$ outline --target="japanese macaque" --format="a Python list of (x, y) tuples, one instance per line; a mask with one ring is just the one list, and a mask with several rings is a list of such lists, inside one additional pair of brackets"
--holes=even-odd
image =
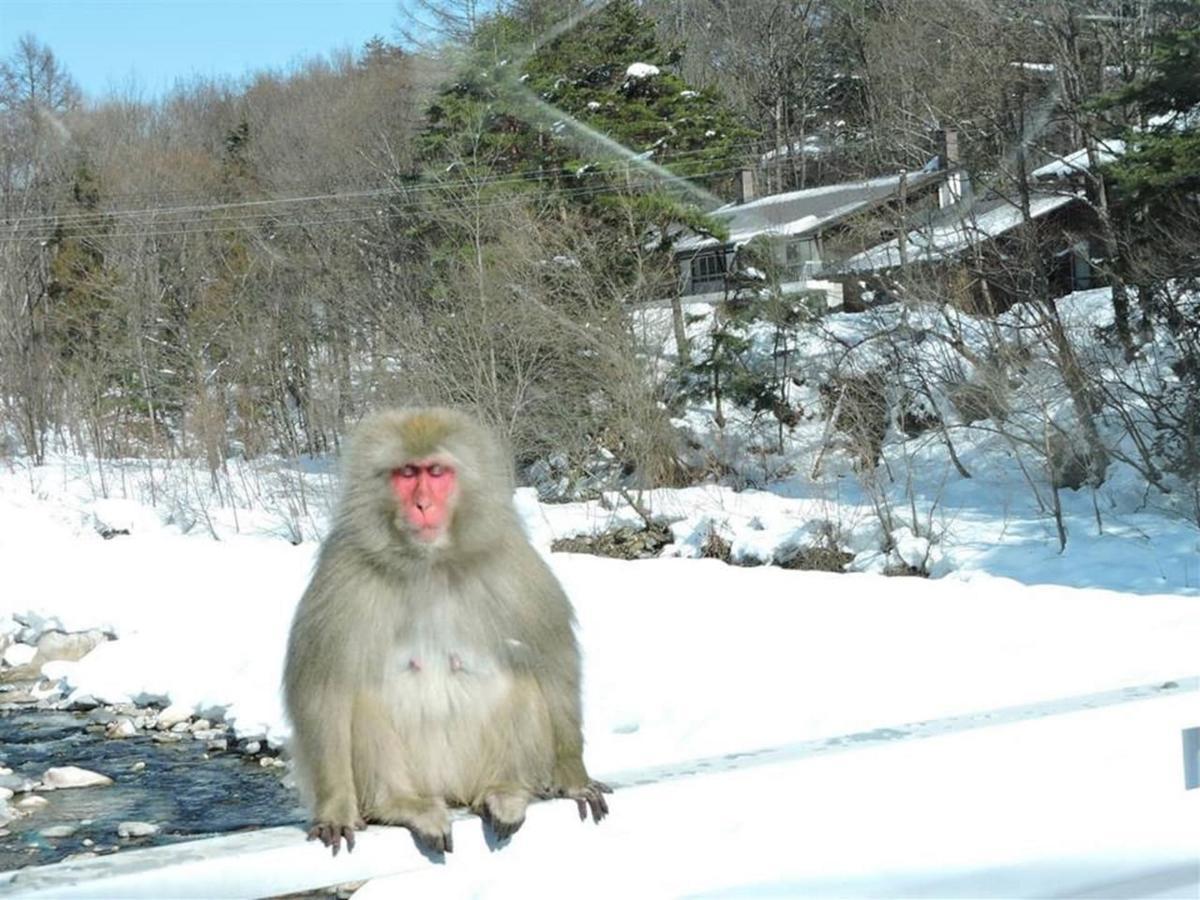
[(293, 726), (292, 752), (299, 784), (313, 816), (309, 839), (319, 839), (336, 854), (343, 839), (352, 850), (355, 830), (370, 822), (401, 824), (430, 851), (452, 851), (450, 806), (466, 806), (480, 814), (503, 840), (520, 828), (532, 798), (570, 797), (598, 823), (607, 813), (606, 786), (589, 778), (582, 759), (580, 663), (572, 609), (558, 582), (524, 536), (512, 502), (512, 466), (498, 442), (469, 417), (452, 409), (386, 410), (363, 421), (354, 434), (346, 457), (340, 506), (292, 625), (284, 678), (285, 703)]

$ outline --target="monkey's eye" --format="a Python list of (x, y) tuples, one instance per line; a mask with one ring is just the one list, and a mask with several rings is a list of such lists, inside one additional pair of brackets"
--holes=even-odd
[(428, 467), (427, 471), (430, 476), (436, 478), (446, 475), (449, 471), (447, 467), (436, 463)]
[(392, 470), (393, 477), (396, 477), (408, 479), (416, 478), (419, 473), (419, 468), (411, 464)]

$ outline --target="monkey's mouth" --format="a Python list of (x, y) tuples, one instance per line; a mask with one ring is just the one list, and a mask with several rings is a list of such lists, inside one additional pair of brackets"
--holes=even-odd
[(415, 538), (422, 543), (432, 544), (437, 542), (444, 534), (444, 529), (441, 524), (418, 524), (414, 523), (413, 529)]

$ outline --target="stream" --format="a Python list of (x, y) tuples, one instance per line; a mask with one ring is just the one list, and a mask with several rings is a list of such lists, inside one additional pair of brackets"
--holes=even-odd
[[(204, 741), (186, 739), (164, 744), (143, 731), (124, 739), (106, 739), (102, 714), (29, 708), (0, 712), (0, 764), (13, 770), (13, 776), (37, 782), (48, 767), (74, 765), (110, 776), (113, 785), (15, 794), (10, 804), (29, 796), (45, 797), (46, 804), (0, 827), (0, 871), (52, 863), (80, 854), (102, 855), (126, 848), (162, 845), (202, 836), (304, 822), (305, 816), (297, 795), (281, 783), (283, 769), (238, 752), (210, 752)], [(118, 825), (124, 822), (145, 822), (158, 826), (158, 833), (143, 837), (118, 837)]]

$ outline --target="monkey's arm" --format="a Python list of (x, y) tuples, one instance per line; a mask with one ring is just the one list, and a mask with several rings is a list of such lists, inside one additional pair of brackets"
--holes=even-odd
[(604, 794), (612, 791), (608, 786), (591, 778), (583, 761), (581, 670), (580, 654), (574, 631), (574, 619), (569, 602), (559, 584), (543, 561), (531, 550), (535, 557), (536, 576), (530, 579), (529, 589), (535, 592), (535, 607), (539, 612), (537, 626), (541, 664), (536, 674), (549, 711), (554, 741), (554, 768), (547, 796), (568, 797), (576, 801), (582, 820), (589, 810), (597, 823), (608, 814), (608, 805)]
[(341, 678), (337, 655), (336, 621), (330, 621), (331, 605), (323, 590), (319, 571), (301, 603), (291, 631), (285, 673), (285, 700), (293, 726), (292, 750), (299, 780), (311, 800), (313, 820), (308, 839), (319, 839), (337, 854), (343, 838), (351, 851), (354, 846), (354, 830), (365, 826), (359, 812), (353, 776), (351, 750), (352, 690)]

